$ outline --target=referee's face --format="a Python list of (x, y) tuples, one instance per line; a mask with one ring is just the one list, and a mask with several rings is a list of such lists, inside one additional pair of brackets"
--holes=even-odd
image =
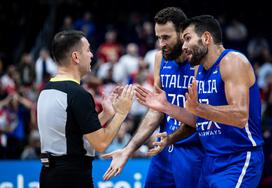
[(93, 56), (93, 55), (90, 49), (90, 45), (87, 39), (85, 38), (80, 39), (82, 40), (82, 46), (80, 58), (80, 68), (81, 76), (85, 75), (86, 74), (91, 71), (91, 63)]

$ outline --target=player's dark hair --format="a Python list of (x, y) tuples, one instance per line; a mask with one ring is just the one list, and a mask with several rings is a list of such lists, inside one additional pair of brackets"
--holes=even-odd
[(207, 31), (207, 32), (211, 33), (212, 36), (215, 44), (222, 44), (222, 31), (219, 23), (217, 19), (210, 15), (202, 15), (200, 16), (196, 16), (189, 19), (183, 24), (182, 29), (183, 30), (190, 26), (194, 26), (195, 32), (196, 32), (198, 36), (202, 36), (203, 33)]
[(80, 44), (82, 38), (86, 36), (85, 35), (83, 32), (74, 30), (66, 30), (60, 32), (55, 35), (52, 44), (52, 53), (53, 57), (56, 62), (56, 63), (60, 64), (60, 61), (66, 58), (68, 58), (67, 57), (71, 50), (72, 49), (76, 47)]
[(160, 24), (166, 24), (168, 22), (172, 22), (174, 25), (177, 32), (180, 32), (181, 26), (183, 22), (187, 19), (187, 17), (184, 12), (180, 9), (176, 7), (168, 7), (161, 10), (155, 15), (154, 19), (155, 23)]

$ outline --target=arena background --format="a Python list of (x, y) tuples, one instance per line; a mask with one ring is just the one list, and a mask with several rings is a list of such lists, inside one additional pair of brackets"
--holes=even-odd
[[(40, 166), (39, 161), (26, 161), (26, 159), (37, 159), (38, 153), (38, 139), (35, 115), (36, 111), (36, 97), (46, 81), (46, 77), (41, 81), (37, 81), (37, 74), (35, 74), (35, 63), (40, 56), (40, 49), (50, 48), (50, 42), (55, 33), (63, 29), (82, 29), (88, 32), (88, 38), (91, 42), (92, 50), (97, 54), (94, 59), (93, 71), (83, 81), (84, 86), (94, 95), (97, 105), (97, 111), (101, 110), (100, 100), (102, 91), (108, 91), (115, 83), (140, 82), (148, 87), (152, 86), (152, 74), (151, 65), (145, 66), (144, 58), (149, 51), (155, 48), (155, 38), (153, 28), (153, 17), (157, 11), (167, 6), (177, 6), (184, 10), (188, 17), (204, 14), (211, 14), (220, 20), (222, 27), (225, 47), (240, 50), (248, 56), (255, 69), (261, 91), (263, 115), (262, 122), (264, 137), (265, 165), (261, 182), (259, 187), (272, 187), (272, 71), (272, 57), (271, 53), (272, 31), (271, 22), (272, 16), (269, 1), (199, 0), (177, 0), (173, 1), (159, 0), (138, 0), (134, 1), (94, 0), (85, 1), (73, 0), (37, 0), (27, 1), (15, 0), (11, 1), (1, 0), (0, 5), (0, 73), (1, 81), (0, 98), (0, 187), (37, 187), (37, 179)], [(127, 78), (118, 81), (104, 76), (99, 69), (104, 60), (101, 47), (105, 42), (105, 34), (110, 31), (117, 33), (116, 46), (120, 49), (116, 63), (120, 57), (127, 54), (126, 45), (132, 43), (138, 48), (137, 57), (142, 63), (140, 67), (142, 72), (146, 71), (148, 73), (141, 76), (144, 80), (137, 77), (140, 70), (133, 71)], [(131, 160), (120, 177), (113, 178), (112, 182), (102, 182), (101, 177), (110, 161), (101, 160), (98, 153), (94, 168), (94, 177), (97, 182), (96, 187), (142, 187), (149, 160), (143, 156), (150, 145), (150, 140), (133, 156), (138, 159)], [(142, 108), (135, 104), (134, 109), (125, 123), (127, 127), (119, 136), (109, 148), (107, 152), (124, 146), (136, 129), (146, 109)], [(15, 97), (15, 106), (11, 101), (5, 102), (8, 96), (15, 94), (21, 97)], [(25, 67), (30, 67), (27, 81), (22, 75)], [(83, 17), (88, 12), (90, 16), (88, 21), (84, 21)], [(64, 25), (65, 18), (69, 18), (70, 25)], [(152, 26), (152, 32), (148, 29)], [(137, 169), (139, 166), (144, 168)]]

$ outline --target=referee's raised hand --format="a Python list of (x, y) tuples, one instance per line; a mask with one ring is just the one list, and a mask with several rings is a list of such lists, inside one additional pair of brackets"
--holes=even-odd
[(123, 115), (127, 115), (130, 110), (132, 105), (135, 92), (134, 91), (133, 85), (126, 85), (123, 90), (120, 96), (117, 97), (113, 102), (113, 106), (115, 110), (115, 112)]

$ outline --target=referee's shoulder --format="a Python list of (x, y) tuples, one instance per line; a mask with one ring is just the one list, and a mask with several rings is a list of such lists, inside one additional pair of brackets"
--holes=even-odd
[(82, 88), (84, 87), (78, 84), (74, 83), (73, 84), (69, 84), (69, 88), (67, 89), (70, 89), (76, 93), (76, 94), (83, 95), (90, 95), (90, 93), (84, 88)]

